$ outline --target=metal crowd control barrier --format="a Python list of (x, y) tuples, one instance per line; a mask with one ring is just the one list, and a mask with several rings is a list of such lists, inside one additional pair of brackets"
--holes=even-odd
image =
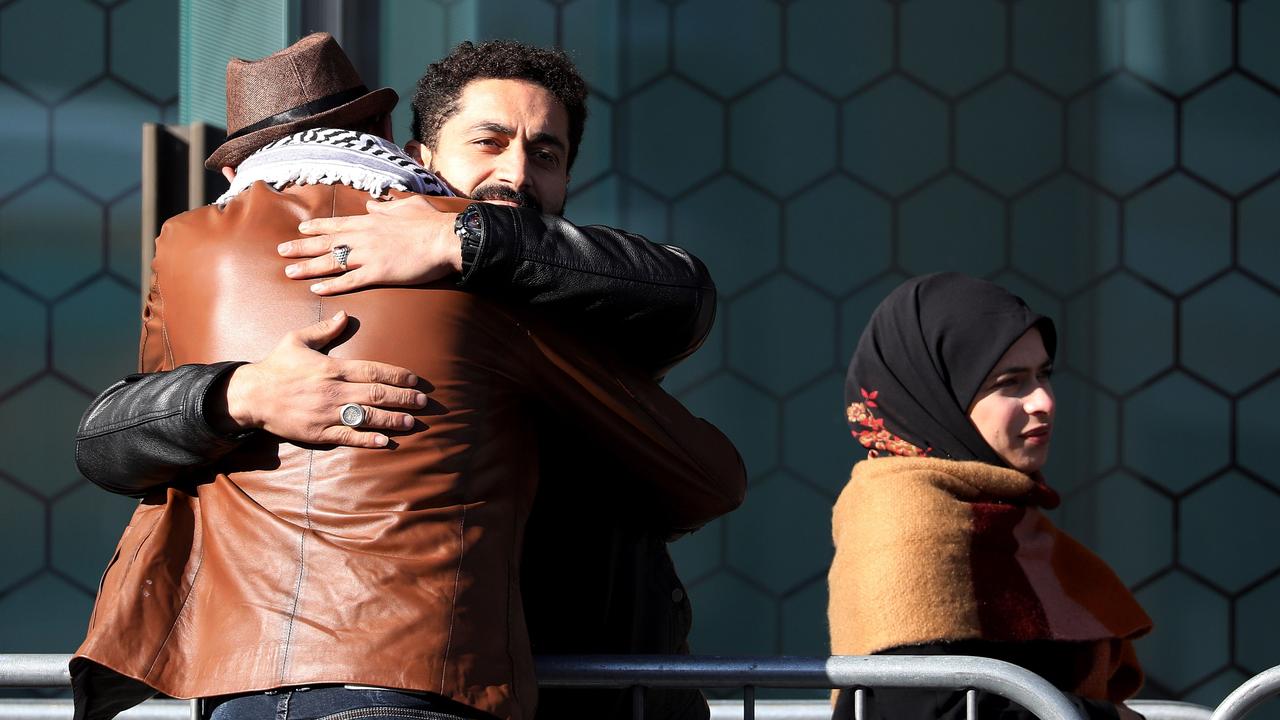
[[(712, 710), (715, 720), (807, 720), (832, 716), (827, 701), (755, 701), (755, 692), (758, 687), (805, 689), (852, 688), (855, 693), (855, 718), (862, 718), (863, 688), (919, 688), (967, 690), (968, 720), (976, 716), (976, 690), (991, 692), (1018, 703), (1043, 720), (1081, 720), (1080, 715), (1063, 694), (1044, 679), (1020, 667), (993, 659), (956, 656), (873, 656), (818, 658), (746, 658), (649, 656), (539, 657), (536, 670), (541, 687), (574, 688), (631, 688), (634, 717), (642, 716), (646, 687), (671, 687), (713, 689), (742, 688), (743, 701), (713, 701)], [(0, 655), (0, 688), (64, 688), (68, 686), (67, 655)], [(1237, 720), (1263, 700), (1280, 693), (1280, 667), (1252, 679), (1224, 701), (1212, 720)], [(65, 720), (70, 717), (70, 700), (0, 699), (0, 720)], [(1207, 720), (1210, 709), (1190, 704), (1161, 701), (1133, 701), (1129, 705), (1152, 720)], [(122, 714), (122, 720), (186, 720), (192, 716), (193, 702), (155, 699)]]
[(1280, 696), (1280, 666), (1276, 666), (1260, 673), (1249, 679), (1224, 699), (1213, 713), (1212, 720), (1240, 720), (1257, 707), (1270, 699)]
[[(756, 700), (755, 720), (831, 720), (832, 709), (828, 699)], [(1187, 702), (1159, 700), (1130, 700), (1126, 705), (1143, 715), (1146, 720), (1210, 720), (1214, 708)], [(710, 710), (710, 720), (742, 720), (744, 716), (742, 702), (734, 700), (714, 700), (709, 700)]]

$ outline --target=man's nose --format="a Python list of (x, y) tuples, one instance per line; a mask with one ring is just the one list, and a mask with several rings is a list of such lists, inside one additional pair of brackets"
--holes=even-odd
[(509, 185), (516, 190), (524, 189), (529, 180), (529, 156), (518, 143), (512, 142), (502, 155), (499, 161), (497, 180)]

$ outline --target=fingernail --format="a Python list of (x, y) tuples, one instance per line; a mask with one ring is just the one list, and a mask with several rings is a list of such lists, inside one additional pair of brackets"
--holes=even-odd
[(402, 421), (402, 426), (407, 429), (413, 428), (414, 421), (413, 417), (406, 415)]
[(414, 403), (420, 406), (425, 406), (427, 399), (426, 395), (422, 393), (417, 393), (414, 397)]
[(278, 253), (282, 254), (287, 252), (291, 248), (292, 242), (285, 242), (278, 245), (277, 248)]
[(299, 224), (298, 228), (300, 232), (307, 232), (311, 225), (310, 221), (304, 221)]
[(290, 277), (294, 276), (298, 273), (298, 269), (296, 265), (288, 265), (285, 269), (285, 274)]
[(381, 435), (376, 435), (374, 438), (374, 443), (378, 446), (383, 447), (388, 444), (388, 437)]
[(311, 285), (309, 289), (314, 293), (318, 293), (322, 291), (325, 287), (323, 283), (318, 283)]
[(332, 316), (332, 320), (336, 321), (341, 320), (344, 314), (344, 311), (339, 311)]
[(416, 376), (412, 374), (409, 374), (406, 379), (406, 384), (410, 386), (417, 384), (418, 380)]

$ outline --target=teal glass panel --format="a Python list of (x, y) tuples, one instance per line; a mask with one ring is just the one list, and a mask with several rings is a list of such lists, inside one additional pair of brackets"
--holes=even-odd
[[(699, 256), (711, 271), (722, 297), (735, 294), (770, 273), (778, 265), (779, 247), (778, 231), (780, 212), (776, 202), (732, 177), (725, 176), (704, 186), (677, 202), (674, 211), (674, 242)], [(725, 208), (734, 208), (736, 212), (725, 214)]]
[[(19, 487), (0, 478), (0, 594), (40, 571), (43, 564), (45, 529), (45, 519), (44, 506), (40, 498), (24, 488)], [(12, 652), (7, 643), (0, 643), (0, 651)]]
[(90, 391), (106, 388), (125, 375), (136, 371), (138, 363), (138, 339), (135, 333), (121, 332), (120, 322), (139, 311), (139, 289), (109, 277), (102, 277), (63, 300), (55, 307), (52, 320), (54, 338), (52, 357), (54, 369)]
[(1238, 206), (1238, 242), (1239, 264), (1262, 278), (1273, 286), (1280, 286), (1280, 182), (1273, 181), (1240, 202)]
[(776, 195), (790, 195), (802, 189), (833, 169), (836, 163), (836, 110), (835, 105), (791, 78), (778, 78), (763, 85), (732, 104), (730, 112), (730, 166), (745, 178)]
[[(1056, 407), (1051, 452), (1044, 473), (1051, 485), (1061, 493), (1070, 494), (1088, 485), (1101, 474), (1115, 467), (1119, 461), (1119, 404), (1116, 399), (1077, 373), (1066, 370), (1055, 369), (1052, 380), (1056, 401)], [(1088, 501), (1071, 495), (1066, 501), (1064, 515), (1070, 515), (1072, 506), (1077, 502), (1084, 504), (1088, 513)], [(1087, 533), (1086, 539), (1095, 536)]]
[(693, 0), (678, 5), (675, 10), (674, 56), (676, 69), (691, 80), (721, 97), (728, 98), (739, 94), (775, 72), (781, 65), (781, 39), (777, 30), (781, 24), (781, 7), (769, 0), (742, 0), (732, 3), (731, 9), (719, 0)]
[[(143, 123), (160, 121), (160, 112), (154, 104), (140, 102), (135, 94), (119, 83), (109, 79), (100, 82), (59, 106), (55, 111), (53, 120), (54, 168), (62, 177), (91, 196), (103, 201), (109, 201), (137, 187), (141, 180), (141, 127)], [(93, 162), (85, 162), (88, 157), (96, 158)]]
[[(179, 35), (173, 31), (179, 21), (179, 4), (170, 0), (128, 0), (111, 13), (110, 60), (111, 73), (119, 80), (156, 102), (168, 102), (177, 98), (179, 81), (177, 64), (171, 61), (157, 62), (157, 58), (176, 58), (179, 52)], [(146, 48), (147, 52), (139, 52), (139, 48)]]
[(728, 542), (726, 555), (727, 565), (775, 595), (798, 589), (808, 583), (825, 576), (833, 555), (831, 528), (831, 500), (785, 473), (777, 473), (753, 487), (744, 505), (725, 519)]
[(0, 249), (5, 259), (6, 270), (25, 287), (47, 298), (55, 298), (84, 280), (102, 267), (102, 212), (99, 206), (81, 195), (76, 190), (57, 180), (46, 179), (0, 206)]
[(1250, 392), (1236, 402), (1236, 461), (1244, 468), (1266, 479), (1274, 485), (1280, 484), (1280, 459), (1274, 451), (1275, 439), (1280, 436), (1280, 413), (1275, 412), (1280, 405), (1280, 379), (1273, 380)]
[(1007, 76), (983, 88), (964, 100), (956, 111), (957, 142), (956, 155), (958, 167), (973, 177), (1004, 195), (1012, 195), (1059, 168), (1061, 157), (1061, 107), (1053, 97), (1023, 81)]
[(839, 371), (830, 373), (804, 388), (793, 393), (784, 401), (782, 431), (782, 460), (787, 469), (827, 495), (828, 507), (847, 482), (853, 463), (865, 457), (865, 451), (851, 436), (843, 403), (844, 363), (842, 358)]
[(722, 571), (690, 588), (691, 602), (699, 609), (689, 642), (695, 654), (764, 655), (773, 653), (777, 643), (777, 613), (775, 601), (764, 590), (729, 572)]
[(1064, 96), (1076, 93), (1097, 79), (1118, 67), (1121, 53), (1120, 18), (1121, 3), (1117, 0), (1032, 0), (1013, 5), (1013, 60), (1015, 68), (1056, 94)]
[(1262, 77), (1272, 85), (1280, 87), (1280, 54), (1275, 46), (1273, 31), (1275, 27), (1280, 27), (1280, 3), (1273, 2), (1253, 2), (1242, 5), (1240, 11), (1239, 50), (1241, 65)]
[(825, 0), (800, 0), (786, 5), (786, 68), (805, 81), (834, 96), (845, 95), (890, 70), (893, 56), (893, 10), (891, 5), (877, 0), (852, 0), (836, 3)]
[(919, 185), (946, 168), (948, 149), (948, 109), (944, 103), (913, 82), (897, 77), (891, 77), (861, 93), (844, 105), (842, 127), (843, 167), (858, 177), (890, 194), (900, 194)]
[(759, 385), (780, 394), (791, 391), (833, 368), (835, 327), (833, 305), (818, 293), (786, 276), (776, 276), (746, 292), (734, 302), (732, 313), (728, 317), (730, 367)]
[(34, 377), (45, 368), (45, 353), (48, 329), (48, 321), (44, 307), (37, 299), (8, 284), (0, 283), (0, 306), (6, 309), (6, 322), (0, 325), (0, 347), (5, 349), (0, 355), (0, 397)]
[(49, 2), (45, 0), (21, 0), (0, 9), (0, 71), (7, 80), (43, 101), (55, 102), (70, 95), (78, 87), (92, 80), (104, 71), (104, 45), (105, 11), (87, 0), (64, 0), (60, 2)]
[(1125, 466), (1174, 493), (1184, 491), (1227, 467), (1230, 459), (1230, 439), (1228, 433), (1230, 409), (1228, 400), (1180, 372), (1175, 372), (1130, 396), (1124, 403), (1122, 461)]
[(1233, 76), (1220, 81), (1187, 102), (1184, 108), (1183, 139), (1183, 158), (1188, 171), (1198, 174), (1230, 192), (1238, 194), (1280, 170), (1280, 135), (1275, 131), (1280, 125), (1280, 97), (1273, 91), (1242, 77)]
[(1180, 356), (1184, 366), (1230, 392), (1237, 392), (1270, 374), (1280, 353), (1280, 298), (1274, 290), (1266, 288), (1240, 274), (1232, 273), (1197, 291), (1183, 303), (1181, 322), (1181, 343)]
[(92, 606), (92, 588), (81, 588), (46, 572), (0, 596), (0, 636), (3, 640), (2, 650), (7, 653), (72, 653), (83, 640)]
[(48, 130), (48, 113), (37, 101), (6, 84), (0, 82), (0, 143), (3, 147), (5, 155), (4, 162), (0, 164), (0, 197), (19, 191), (28, 186), (47, 169), (49, 135)]
[(1227, 473), (1182, 499), (1179, 529), (1179, 559), (1184, 566), (1229, 592), (1237, 592), (1280, 567), (1280, 559), (1274, 551), (1275, 545), (1274, 522), (1280, 515), (1280, 493), (1236, 473)]
[(1062, 512), (1062, 527), (1097, 551), (1127, 584), (1133, 585), (1149, 579), (1172, 564), (1174, 556), (1173, 500), (1157, 489), (1123, 472), (1116, 472), (1103, 477), (1095, 483), (1070, 497)]
[(778, 438), (779, 407), (775, 399), (731, 374), (722, 373), (680, 394), (680, 398), (691, 411), (717, 426), (736, 446), (743, 459), (750, 479), (755, 482), (764, 477), (777, 466), (779, 457)]
[(132, 498), (104, 493), (96, 486), (84, 482), (69, 493), (58, 498), (52, 505), (52, 518), (50, 558), (53, 567), (84, 588), (96, 588), (124, 529), (139, 502)]
[(960, 271), (976, 276), (983, 276), (998, 271), (1006, 262), (1005, 212), (998, 198), (956, 175), (949, 175), (903, 202), (899, 218), (900, 235), (897, 259), (909, 273), (918, 274), (945, 271)]
[(1173, 102), (1132, 76), (1120, 75), (1111, 78), (1074, 99), (1069, 105), (1068, 126), (1068, 163), (1072, 169), (1111, 192), (1127, 194), (1173, 167), (1177, 142), (1175, 135), (1175, 107)]
[(1136, 0), (1125, 5), (1123, 17), (1125, 62), (1127, 68), (1175, 94), (1185, 93), (1229, 67), (1231, 60), (1232, 9), (1229, 4), (1200, 2), (1196, 0)]
[(1180, 174), (1171, 177), (1142, 192), (1126, 203), (1124, 227), (1125, 238), (1124, 259), (1129, 268), (1175, 293), (1184, 292), (1227, 267), (1231, 260), (1230, 237), (1230, 202), (1203, 186)]
[[(1237, 618), (1236, 633), (1237, 655), (1241, 665), (1251, 673), (1259, 673), (1275, 665), (1276, 648), (1280, 643), (1280, 615), (1275, 612), (1276, 607), (1280, 607), (1280, 577), (1276, 577), (1261, 584), (1242, 596), (1236, 603)], [(1274, 547), (1273, 543), (1269, 542), (1261, 548)]]
[(1142, 588), (1136, 594), (1159, 630), (1137, 641), (1136, 647), (1148, 676), (1154, 681), (1176, 693), (1182, 692), (1207, 679), (1225, 666), (1229, 657), (1228, 604), (1226, 598), (1180, 571), (1175, 571)]
[(1018, 199), (1012, 208), (1012, 259), (1015, 267), (1027, 275), (1037, 284), (1059, 294), (1068, 294), (1079, 290), (1116, 266), (1119, 252), (1119, 214), (1117, 204), (1107, 196), (1074, 177), (1062, 175)]
[(1130, 275), (1117, 273), (1068, 303), (1066, 328), (1060, 345), (1066, 352), (1059, 356), (1073, 369), (1094, 379), (1110, 390), (1125, 393), (1170, 366), (1174, 356), (1174, 306), (1172, 302)]
[(80, 417), (92, 396), (88, 392), (78, 391), (60, 379), (46, 375), (22, 388), (4, 400), (0, 417), (0, 429), (10, 450), (0, 454), (0, 471), (34, 493), (50, 498), (83, 481), (76, 468), (74, 440)]
[(885, 271), (892, 259), (892, 212), (889, 202), (845, 177), (835, 177), (823, 181), (788, 203), (784, 211), (785, 264), (787, 268), (829, 293), (840, 294), (853, 289)]
[(622, 168), (655, 192), (666, 197), (674, 197), (703, 184), (720, 169), (723, 161), (722, 144), (716, 137), (723, 127), (723, 110), (719, 103), (682, 80), (667, 78), (632, 96), (618, 108), (626, 155), (619, 160)]
[(1005, 64), (1004, 47), (1006, 12), (1001, 4), (992, 0), (924, 0), (903, 5), (900, 11), (901, 33), (901, 61), (903, 70), (932, 87), (950, 95), (958, 95), (998, 73)]

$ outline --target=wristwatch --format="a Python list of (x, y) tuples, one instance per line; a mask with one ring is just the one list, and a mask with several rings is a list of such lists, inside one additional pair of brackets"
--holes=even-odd
[(483, 216), (477, 203), (471, 203), (455, 219), (454, 232), (459, 238), (461, 245), (461, 257), (462, 277), (466, 277), (473, 266), (476, 260), (484, 238), (484, 227)]

